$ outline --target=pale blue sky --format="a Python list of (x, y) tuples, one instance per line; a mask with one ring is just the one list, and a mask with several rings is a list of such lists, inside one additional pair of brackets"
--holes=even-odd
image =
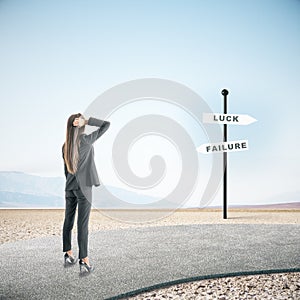
[[(231, 203), (261, 203), (299, 201), (300, 189), (299, 127), (298, 120), (300, 104), (299, 90), (300, 74), (300, 1), (293, 0), (189, 1), (60, 1), (2, 0), (0, 4), (0, 92), (2, 116), (0, 122), (2, 135), (1, 170), (13, 170), (48, 176), (63, 176), (61, 156), (61, 145), (64, 141), (66, 119), (71, 113), (84, 111), (97, 96), (113, 86), (129, 80), (151, 77), (168, 79), (182, 83), (198, 93), (215, 112), (222, 112), (222, 98), (220, 92), (223, 88), (229, 89), (229, 113), (248, 113), (259, 121), (249, 126), (233, 126), (229, 128), (229, 140), (249, 139), (249, 151), (229, 154), (229, 196)], [(215, 200), (216, 205), (220, 203), (220, 193)]]

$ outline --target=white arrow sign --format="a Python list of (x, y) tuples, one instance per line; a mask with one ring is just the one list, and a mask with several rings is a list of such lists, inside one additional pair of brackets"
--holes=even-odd
[(224, 152), (231, 152), (248, 150), (248, 140), (239, 140), (235, 141), (225, 142), (215, 143), (211, 143), (203, 144), (197, 148), (195, 149), (199, 152), (207, 154), (209, 153)]
[(206, 123), (215, 123), (224, 124), (243, 125), (247, 125), (257, 121), (256, 119), (248, 115), (238, 114), (228, 114), (210, 113), (203, 113), (203, 122)]

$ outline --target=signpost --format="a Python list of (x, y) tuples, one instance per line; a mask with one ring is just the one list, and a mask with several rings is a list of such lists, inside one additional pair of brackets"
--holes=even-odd
[[(227, 153), (228, 152), (224, 151), (223, 156), (223, 168), (224, 172), (223, 183), (223, 219), (227, 219)], [(227, 100), (228, 90), (224, 89), (221, 92), (224, 97), (224, 113), (226, 116), (227, 112)], [(226, 123), (222, 126), (224, 127), (223, 132), (223, 140), (226, 144), (227, 140), (227, 125)]]
[(227, 141), (227, 124), (234, 125), (247, 125), (257, 121), (257, 120), (252, 117), (248, 115), (236, 114), (227, 114), (227, 96), (229, 93), (227, 89), (223, 89), (221, 93), (224, 98), (224, 114), (216, 113), (203, 113), (203, 122), (213, 124), (223, 124), (223, 142), (217, 143), (212, 143), (202, 144), (201, 146), (197, 147), (197, 151), (205, 154), (217, 152), (223, 152), (223, 168), (224, 172), (223, 181), (223, 218), (227, 220), (227, 152), (231, 152), (248, 150), (248, 140)]

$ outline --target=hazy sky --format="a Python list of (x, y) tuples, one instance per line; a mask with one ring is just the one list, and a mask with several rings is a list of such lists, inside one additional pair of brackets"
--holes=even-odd
[[(293, 0), (193, 1), (156, 0), (146, 1), (43, 1), (1, 0), (0, 5), (0, 78), (1, 116), (0, 121), (2, 140), (0, 169), (19, 171), (46, 176), (63, 176), (63, 167), (61, 155), (61, 146), (64, 141), (66, 121), (70, 114), (84, 111), (93, 100), (106, 90), (120, 83), (135, 79), (152, 77), (172, 80), (184, 84), (199, 94), (215, 112), (223, 112), (221, 91), (224, 87), (229, 90), (229, 113), (247, 113), (259, 121), (248, 126), (231, 126), (228, 130), (229, 140), (249, 139), (249, 151), (229, 154), (229, 198), (231, 204), (240, 203), (244, 204), (300, 201), (299, 115), (300, 101), (300, 1)], [(214, 204), (221, 204), (221, 193), (215, 199)], [(107, 132), (100, 144), (111, 138)], [(123, 113), (123, 121), (130, 118), (129, 114)], [(196, 137), (199, 129), (195, 128), (191, 134)], [(197, 199), (191, 199), (191, 205), (197, 203)]]

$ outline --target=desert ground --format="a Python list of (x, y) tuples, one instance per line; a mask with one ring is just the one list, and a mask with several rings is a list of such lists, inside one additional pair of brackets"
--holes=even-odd
[[(143, 219), (149, 219), (149, 214), (155, 214), (155, 211), (134, 211), (130, 210), (124, 211), (118, 211), (118, 215), (123, 217), (122, 219), (115, 217), (113, 211), (108, 210), (92, 209), (90, 217), (89, 227), (89, 231), (109, 230), (123, 228), (132, 228), (144, 226), (159, 226), (197, 224), (300, 224), (300, 209), (276, 210), (275, 209), (269, 210), (254, 209), (250, 210), (236, 209), (228, 209), (227, 219), (223, 219), (222, 209), (183, 209), (170, 212), (164, 217), (148, 222), (143, 222)], [(41, 236), (52, 235), (61, 236), (64, 218), (64, 209), (0, 209), (0, 224), (1, 228), (0, 235), (0, 244), (18, 240), (29, 239)], [(140, 221), (137, 223), (122, 221), (123, 220), (134, 220), (136, 215)], [(74, 234), (77, 230), (77, 224), (76, 226), (77, 214), (74, 224)]]

